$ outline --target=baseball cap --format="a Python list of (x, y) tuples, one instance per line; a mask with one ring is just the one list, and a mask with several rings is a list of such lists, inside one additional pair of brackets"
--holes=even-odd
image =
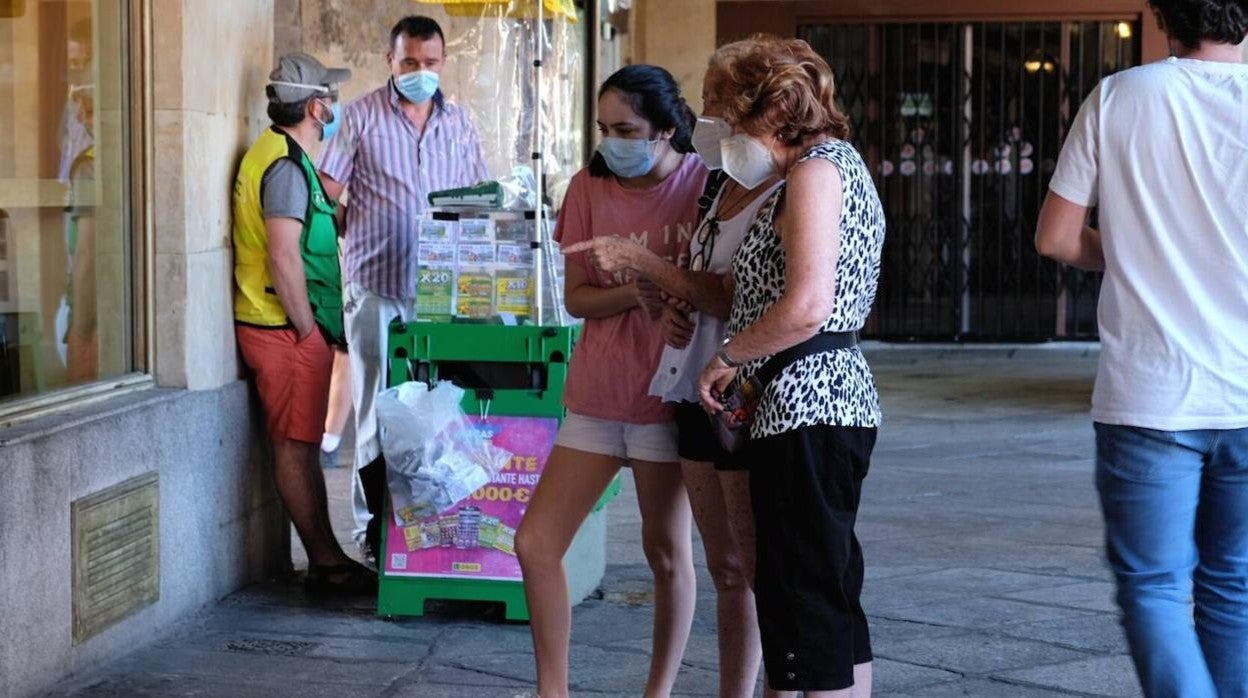
[(282, 56), (279, 60), (276, 68), (270, 73), (269, 94), (270, 101), (282, 103), (297, 103), (319, 94), (327, 94), (334, 91), (334, 87), (348, 80), (351, 76), (351, 70), (343, 68), (327, 68), (317, 59), (303, 52), (294, 52)]

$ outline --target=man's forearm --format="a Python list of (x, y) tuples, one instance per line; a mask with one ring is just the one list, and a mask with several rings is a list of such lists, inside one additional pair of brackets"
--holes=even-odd
[(1099, 272), (1106, 267), (1100, 231), (1087, 225), (1090, 208), (1069, 200), (1050, 190), (1040, 211), (1035, 241), (1037, 251), (1043, 256), (1077, 268)]
[(1101, 234), (1099, 230), (1086, 225), (1080, 237), (1081, 245), (1080, 255), (1072, 265), (1082, 269), (1093, 271), (1104, 271), (1106, 266)]
[(1105, 261), (1100, 231), (1094, 228), (1085, 225), (1079, 235), (1063, 246), (1043, 248), (1040, 251), (1042, 255), (1067, 265), (1087, 271), (1103, 271), (1105, 267)]
[(270, 256), (270, 269), (276, 292), (289, 320), (302, 338), (314, 329), (315, 322), (307, 293), (306, 280), (302, 258), (287, 259), (282, 256)]

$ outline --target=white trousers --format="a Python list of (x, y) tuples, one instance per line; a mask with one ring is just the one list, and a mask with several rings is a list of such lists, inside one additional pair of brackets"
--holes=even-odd
[(390, 322), (397, 317), (408, 323), (415, 315), (415, 299), (399, 300), (373, 294), (357, 283), (347, 283), (344, 292), (344, 316), (352, 385), (352, 395), (355, 419), (355, 449), (353, 487), (353, 508), (357, 541), (363, 537), (370, 516), (358, 471), (381, 455), (381, 450), (375, 408), (375, 397), (385, 386), (383, 382), (387, 357), (387, 340)]

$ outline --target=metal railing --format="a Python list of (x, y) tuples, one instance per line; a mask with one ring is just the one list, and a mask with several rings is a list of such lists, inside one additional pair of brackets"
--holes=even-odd
[(1133, 22), (1049, 22), (805, 25), (798, 33), (829, 61), (836, 75), (838, 101), (854, 123), (853, 140), (872, 169), (889, 222), (876, 307), (865, 334), (874, 338), (898, 340), (1043, 341), (1054, 339), (1094, 339), (1100, 276), (1067, 269), (1038, 256), (1032, 243), (1038, 214), (1069, 125), (1079, 106), (1102, 77), (1139, 63), (1138, 26)]

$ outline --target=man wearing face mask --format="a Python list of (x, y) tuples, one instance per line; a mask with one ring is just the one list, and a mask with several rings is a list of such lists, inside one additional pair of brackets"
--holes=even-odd
[(354, 503), (357, 537), (366, 556), (374, 557), (379, 542), (380, 508), (386, 482), (373, 403), (382, 381), (388, 324), (396, 317), (411, 319), (415, 308), (418, 223), (430, 192), (472, 185), (489, 178), (478, 133), (464, 110), (444, 99), (438, 85), (446, 60), (445, 39), (439, 24), (426, 16), (408, 16), (392, 27), (386, 57), (392, 75), (386, 84), (346, 106), (341, 133), (329, 141), (319, 167), (328, 194), (337, 201), (345, 190), (350, 194), (344, 250), (345, 279), (345, 309), (356, 432)]
[(327, 196), (307, 151), (334, 131), (339, 123), (336, 86), (351, 76), (346, 69), (329, 69), (307, 54), (295, 53), (282, 56), (267, 85), (268, 114), (274, 125), (259, 136), (241, 162), (234, 189), (235, 320), (237, 340), (245, 362), (253, 372), (274, 451), (275, 485), (307, 551), (309, 564), (306, 586), (313, 593), (354, 593), (376, 591), (376, 575), (348, 557), (337, 543), (329, 519), (325, 487), (318, 451), (327, 409), (333, 345), (344, 343), (341, 281), (335, 203)]

